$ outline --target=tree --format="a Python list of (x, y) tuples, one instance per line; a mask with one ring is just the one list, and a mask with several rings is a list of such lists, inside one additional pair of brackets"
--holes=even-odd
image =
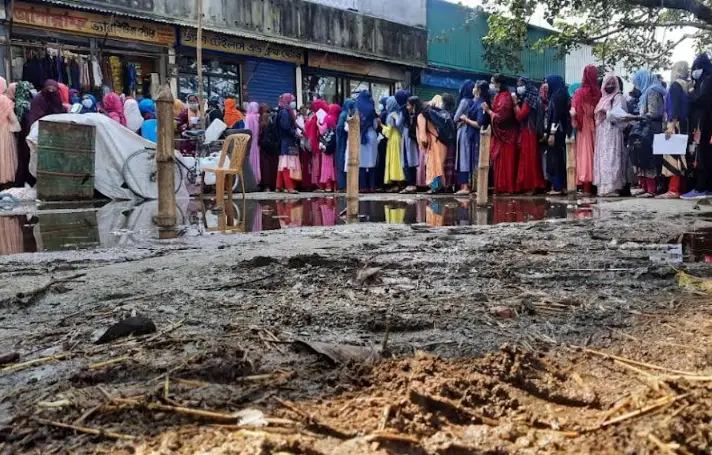
[[(698, 52), (708, 47), (712, 42), (712, 0), (484, 0), (484, 8), (488, 15), (489, 32), (483, 39), (489, 64), (494, 68), (518, 70), (508, 65), (516, 65), (522, 50), (528, 46), (536, 49), (555, 48), (561, 57), (582, 44), (591, 44), (595, 56), (609, 68), (618, 63), (631, 70), (643, 67), (653, 70), (669, 68), (673, 49), (679, 44), (690, 41)], [(526, 42), (526, 25), (538, 7), (544, 9), (544, 19), (559, 32), (534, 42)]]

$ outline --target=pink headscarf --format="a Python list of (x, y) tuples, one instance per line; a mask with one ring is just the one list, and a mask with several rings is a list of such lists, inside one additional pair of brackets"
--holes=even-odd
[[(607, 113), (611, 108), (615, 97), (621, 93), (621, 88), (619, 85), (618, 79), (615, 75), (609, 74), (604, 77), (601, 89), (602, 96), (595, 108), (594, 113), (597, 125), (601, 123), (605, 120)], [(612, 82), (615, 86), (615, 89), (613, 93), (608, 94), (605, 90), (606, 86)]]
[(325, 120), (326, 127), (329, 129), (335, 129), (338, 123), (339, 118), (341, 113), (341, 107), (337, 104), (333, 104), (329, 106), (328, 114)]
[(249, 156), (251, 165), (257, 184), (261, 183), (260, 161), (259, 140), (259, 127), (260, 121), (259, 104), (256, 102), (251, 102), (248, 106), (245, 123), (247, 129), (251, 130), (252, 134), (252, 138), (250, 152)]
[(7, 82), (5, 78), (0, 77), (0, 94), (5, 94), (5, 93), (7, 90), (8, 86)]
[(103, 109), (107, 116), (113, 120), (119, 123), (123, 126), (127, 126), (127, 122), (124, 114), (123, 105), (122, 101), (116, 93), (112, 92), (104, 96), (103, 103)]

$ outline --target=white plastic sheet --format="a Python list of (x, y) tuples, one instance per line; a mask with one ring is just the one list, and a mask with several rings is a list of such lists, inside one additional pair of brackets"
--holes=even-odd
[[(128, 200), (138, 198), (124, 183), (124, 178), (122, 172), (125, 160), (134, 153), (147, 147), (155, 147), (155, 143), (147, 140), (107, 117), (101, 114), (58, 114), (45, 117), (41, 120), (56, 122), (69, 122), (86, 125), (94, 125), (96, 129), (96, 146), (94, 183), (95, 189), (108, 198), (119, 200)], [(27, 139), (31, 152), (30, 172), (36, 177), (39, 121), (32, 126)], [(141, 183), (140, 193), (157, 199), (157, 182), (145, 181)], [(180, 198), (188, 197), (185, 181), (176, 196)], [(176, 151), (176, 158), (182, 162), (183, 157)]]

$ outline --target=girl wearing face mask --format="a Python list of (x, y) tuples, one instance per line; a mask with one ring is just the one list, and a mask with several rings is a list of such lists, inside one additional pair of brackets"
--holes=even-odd
[(624, 144), (624, 135), (625, 121), (628, 115), (619, 115), (626, 110), (626, 103), (617, 77), (609, 74), (604, 78), (602, 86), (602, 96), (595, 109), (596, 130), (593, 183), (598, 187), (598, 194), (604, 197), (619, 197), (622, 189), (628, 182), (628, 167), (629, 157)]
[[(667, 128), (665, 133), (668, 138), (675, 134), (689, 134), (689, 101), (688, 97), (689, 85), (688, 81), (689, 71), (689, 63), (680, 60), (673, 65), (671, 73), (671, 82), (665, 100), (665, 106), (667, 118)], [(663, 158), (662, 176), (668, 177), (668, 192), (658, 197), (664, 199), (676, 199), (680, 197), (683, 186), (683, 180), (687, 175), (687, 157), (683, 155), (678, 156), (666, 155)]]
[(518, 129), (516, 121), (512, 96), (504, 83), (504, 75), (497, 74), (492, 77), (490, 87), (495, 89), (496, 93), (491, 106), (487, 103), (483, 103), (483, 109), (490, 117), (492, 127), (491, 150), (491, 159), (494, 164), (494, 191), (498, 194), (512, 194), (516, 192), (516, 145)]
[(467, 125), (467, 134), (471, 144), (472, 156), (470, 162), (471, 173), (477, 169), (479, 160), (480, 138), (480, 131), (489, 124), (489, 117), (484, 111), (482, 107), (484, 103), (488, 103), (490, 99), (489, 94), (489, 83), (486, 81), (478, 81), (473, 91), (474, 98), (469, 111), (458, 119)]
[(97, 113), (97, 102), (95, 97), (91, 94), (85, 94), (82, 98), (81, 105), (82, 103), (82, 109), (80, 113), (84, 114), (89, 113)]
[[(186, 104), (186, 108), (181, 111), (177, 119), (178, 131), (182, 135), (186, 131), (198, 129), (200, 126), (200, 117), (198, 96), (193, 94), (188, 96)], [(195, 142), (184, 138), (180, 142), (180, 150), (183, 155), (190, 156), (194, 156), (196, 148)]]
[[(228, 128), (229, 129), (239, 129), (244, 128), (244, 121), (244, 117), (242, 113), (237, 107), (237, 103), (235, 98), (230, 97), (225, 100), (224, 105), (224, 121)], [(241, 125), (240, 122), (243, 122)]]
[(291, 193), (297, 193), (295, 186), (295, 181), (300, 181), (302, 177), (302, 172), (298, 149), (297, 141), (296, 110), (295, 112), (296, 100), (293, 94), (286, 93), (280, 96), (278, 114), (277, 114), (280, 130), (280, 153), (276, 186), (276, 191), (283, 191)]
[(521, 77), (517, 84), (517, 94), (513, 99), (516, 118), (520, 124), (519, 143), (519, 153), (517, 177), (517, 192), (533, 194), (546, 188), (546, 182), (544, 181), (538, 149), (538, 138), (536, 121), (538, 117), (538, 112), (542, 107), (537, 89), (527, 77)]
[(683, 199), (698, 199), (712, 196), (712, 146), (710, 142), (712, 138), (712, 110), (710, 106), (712, 102), (712, 64), (707, 54), (701, 54), (695, 60), (692, 67), (692, 75), (694, 82), (694, 88), (689, 95), (689, 104), (692, 127), (695, 131), (694, 135), (696, 146), (695, 189), (682, 196)]

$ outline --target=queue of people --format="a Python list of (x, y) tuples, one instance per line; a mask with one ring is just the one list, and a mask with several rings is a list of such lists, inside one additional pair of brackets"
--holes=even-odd
[[(685, 61), (674, 64), (670, 84), (643, 68), (632, 75), (633, 91), (625, 95), (621, 78), (611, 73), (600, 78), (596, 66), (585, 67), (581, 82), (567, 87), (562, 76), (551, 74), (540, 84), (521, 76), (512, 89), (502, 75), (493, 75), (489, 81), (464, 81), (457, 98), (446, 93), (425, 101), (403, 89), (376, 102), (366, 89), (358, 92), (340, 106), (317, 99), (298, 109), (294, 94), (283, 93), (274, 109), (265, 104), (249, 103), (244, 111), (233, 98), (208, 100), (204, 113), (207, 126), (219, 119), (230, 129), (250, 129), (253, 139), (248, 158), (258, 185), (265, 191), (301, 191), (334, 192), (345, 189), (349, 152), (347, 119), (357, 114), (360, 127), (359, 186), (362, 192), (436, 193), (451, 192), (462, 196), (471, 194), (480, 156), (481, 131), (491, 128), (489, 185), (496, 194), (565, 194), (567, 138), (575, 138), (576, 184), (583, 195), (676, 198), (712, 198), (712, 109), (712, 64), (707, 54), (701, 54), (690, 67)], [(35, 184), (29, 169), (29, 151), (25, 139), (32, 124), (46, 115), (61, 113), (101, 113), (138, 134), (146, 121), (156, 119), (155, 103), (150, 99), (133, 99), (108, 92), (99, 103), (93, 94), (82, 94), (50, 79), (36, 95), (27, 81), (9, 85), (0, 77), (0, 159), (0, 186)], [(199, 128), (201, 111), (197, 94), (173, 104), (177, 135)], [(661, 133), (689, 135), (688, 153), (681, 155), (658, 155), (653, 152), (653, 136)], [(180, 151), (189, 155), (195, 152), (195, 141), (182, 141)]]

